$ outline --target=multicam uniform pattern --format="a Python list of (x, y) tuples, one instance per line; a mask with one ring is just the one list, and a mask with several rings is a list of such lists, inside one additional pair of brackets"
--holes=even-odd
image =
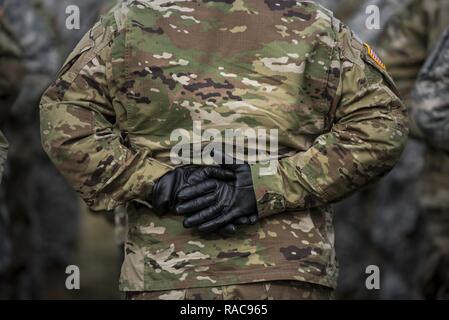
[(333, 292), (332, 288), (296, 281), (273, 281), (271, 282), (260, 282), (226, 286), (184, 289), (178, 290), (161, 291), (129, 292), (126, 295), (126, 299), (131, 300), (328, 300), (333, 299)]
[[(335, 256), (331, 204), (388, 171), (399, 157), (407, 137), (406, 114), (389, 75), (370, 58), (363, 44), (352, 35), (351, 31), (324, 9), (311, 2), (283, 1), (194, 1), (143, 0), (126, 2), (103, 17), (83, 39), (67, 60), (56, 81), (47, 91), (41, 100), (41, 133), (44, 147), (55, 164), (93, 210), (109, 210), (121, 204), (127, 203), (129, 230), (120, 284), (124, 291), (150, 291), (208, 287), (277, 280), (295, 280), (335, 287), (338, 267)], [(259, 177), (259, 164), (251, 165), (261, 220), (258, 225), (245, 227), (239, 235), (229, 238), (214, 235), (202, 236), (182, 227), (183, 216), (155, 216), (148, 201), (154, 181), (173, 168), (168, 154), (176, 142), (170, 141), (170, 132), (180, 128), (192, 131), (193, 120), (201, 120), (204, 129), (249, 128), (279, 129), (279, 147), (295, 151), (296, 155), (280, 159), (277, 174)]]

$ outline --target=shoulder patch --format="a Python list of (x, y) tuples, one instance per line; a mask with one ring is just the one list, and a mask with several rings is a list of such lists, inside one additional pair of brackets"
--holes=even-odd
[(390, 89), (399, 97), (401, 97), (401, 95), (397, 88), (395, 83), (390, 74), (389, 74), (385, 65), (377, 55), (370, 47), (369, 45), (365, 43), (364, 46), (367, 50), (363, 52), (362, 57), (364, 61), (373, 67), (377, 69), (377, 71), (381, 73), (383, 75), (384, 79), (389, 85)]
[(365, 48), (367, 49), (367, 53), (370, 58), (380, 67), (384, 70), (386, 70), (386, 66), (379, 57), (373, 49), (366, 43), (364, 43)]

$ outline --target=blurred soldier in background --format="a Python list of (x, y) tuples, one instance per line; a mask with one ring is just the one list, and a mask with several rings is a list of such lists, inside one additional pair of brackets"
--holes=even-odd
[(8, 148), (8, 144), (6, 138), (0, 130), (0, 184), (3, 176), (4, 166), (4, 162), (5, 164)]
[[(3, 5), (0, 1), (0, 106), (0, 126), (5, 125), (5, 119), (11, 106), (18, 94), (23, 74), (23, 70), (21, 60), (21, 52), (14, 35), (10, 29), (5, 23), (3, 15)], [(8, 144), (5, 136), (0, 131), (0, 182), (2, 178), (8, 148)]]
[[(396, 253), (391, 252), (391, 262), (398, 258), (407, 244), (404, 240), (418, 237), (416, 241), (409, 246), (409, 251), (415, 251), (416, 255), (398, 262), (403, 275), (412, 274), (418, 276), (416, 272), (426, 259), (418, 245), (423, 243), (421, 234), (424, 230), (420, 219), (426, 220), (429, 210), (435, 210), (447, 208), (447, 199), (443, 195), (442, 190), (447, 190), (447, 172), (449, 172), (449, 158), (447, 154), (438, 150), (429, 148), (419, 141), (426, 137), (419, 129), (411, 117), (411, 138), (401, 160), (388, 178), (381, 182), (378, 190), (391, 190), (386, 196), (389, 207), (376, 207), (375, 203), (369, 202), (378, 212), (389, 211), (390, 216), (385, 216), (386, 221), (394, 220), (403, 224), (402, 230), (383, 228), (383, 234), (396, 249)], [(419, 73), (432, 49), (449, 24), (449, 0), (413, 0), (407, 6), (404, 11), (393, 19), (386, 29), (379, 44), (379, 48), (386, 64), (395, 80), (407, 106), (411, 107), (410, 93)], [(422, 295), (421, 288), (415, 289)], [(377, 205), (384, 203), (376, 201)], [(397, 236), (402, 233), (402, 239)], [(388, 224), (394, 226), (396, 222)]]
[[(19, 97), (9, 112), (1, 118), (7, 124), (6, 130), (10, 139), (10, 150), (7, 173), (2, 188), (5, 199), (4, 204), (10, 221), (9, 234), (12, 245), (12, 259), (2, 276), (0, 283), (0, 298), (60, 298), (67, 297), (67, 291), (65, 287), (65, 267), (72, 262), (79, 229), (79, 209), (78, 198), (54, 168), (43, 151), (40, 143), (39, 134), (38, 102), (44, 89), (53, 78), (67, 53), (97, 18), (101, 7), (108, 1), (80, 0), (76, 1), (26, 0), (4, 0), (2, 4), (5, 18), (17, 36), (18, 42), (23, 49), (26, 73)], [(80, 10), (80, 30), (69, 30), (66, 26), (66, 7), (75, 3)]]
[[(341, 204), (337, 210), (337, 239), (341, 239), (337, 251), (341, 259), (341, 274), (339, 286), (339, 297), (381, 298), (385, 299), (400, 298), (421, 298), (422, 294), (417, 281), (418, 275), (417, 271), (419, 264), (424, 262), (422, 241), (423, 233), (421, 208), (424, 200), (427, 204), (439, 206), (439, 200), (434, 197), (443, 186), (442, 167), (447, 162), (442, 155), (430, 150), (426, 151), (424, 145), (416, 140), (411, 139), (400, 161), (393, 171), (377, 185), (367, 189)], [(427, 1), (414, 0), (402, 2), (403, 8), (395, 6), (397, 15), (391, 18), (384, 29), (378, 35), (377, 45), (379, 53), (405, 99), (406, 105), (410, 107), (410, 92), (418, 73), (435, 42), (449, 23), (449, 2), (444, 0), (433, 0)], [(381, 291), (367, 291), (363, 284), (366, 278), (365, 269), (370, 264), (381, 266)], [(412, 124), (412, 136), (419, 136), (416, 126)], [(426, 196), (422, 196), (424, 184), (427, 186)], [(360, 212), (363, 212), (364, 221), (360, 221)], [(359, 17), (350, 21), (363, 21)], [(439, 159), (436, 163), (428, 159)], [(356, 237), (361, 241), (352, 241)], [(425, 180), (433, 181), (428, 184)], [(433, 189), (428, 188), (433, 184)]]
[[(428, 0), (424, 1), (416, 0), (412, 0), (402, 13), (394, 18), (388, 26), (383, 34), (379, 45), (381, 53), (389, 63), (389, 69), (391, 73), (395, 74), (395, 80), (405, 99), (409, 101), (412, 88), (416, 80), (417, 76), (432, 48), (446, 29), (449, 24), (449, 2), (446, 0)], [(420, 136), (419, 132), (414, 134)]]
[[(23, 74), (23, 68), (21, 60), (21, 52), (14, 34), (6, 24), (3, 15), (3, 3), (0, 1), (0, 128), (6, 124), (6, 117), (19, 91), (20, 86)], [(4, 194), (0, 193), (0, 282), (1, 282), (5, 271), (11, 260), (12, 249), (10, 240), (8, 236), (8, 230), (10, 226), (8, 217), (4, 202)], [(8, 145), (5, 136), (0, 131), (0, 182), (1, 182), (8, 149)], [(3, 295), (1, 293), (3, 288), (0, 284), (0, 299)]]
[(10, 27), (6, 23), (4, 16), (4, 8), (2, 0), (0, 0), (0, 106), (1, 104), (0, 113), (0, 124), (4, 124), (6, 117), (20, 90), (20, 86), (23, 76), (23, 67), (21, 57), (22, 54), (16, 37)]
[(41, 298), (44, 287), (53, 292), (48, 286), (55, 282), (52, 276), (60, 275), (61, 285), (55, 297), (59, 297), (64, 285), (64, 270), (71, 260), (77, 233), (78, 217), (77, 198), (50, 164), (42, 149), (38, 138), (39, 126), (37, 108), (39, 98), (44, 88), (56, 72), (61, 60), (54, 41), (53, 33), (42, 16), (38, 15), (31, 1), (24, 0), (4, 1), (5, 17), (15, 32), (23, 50), (26, 73), (19, 97), (13, 106), (7, 118), (7, 129), (10, 139), (10, 150), (7, 174), (2, 188), (6, 199), (5, 204), (10, 220), (10, 234), (13, 252), (12, 260), (1, 284), (3, 298)]
[(428, 160), (424, 177), (424, 183), (420, 188), (424, 194), (422, 201), (426, 226), (426, 240), (427, 248), (421, 278), (424, 296), (431, 299), (449, 299), (449, 155), (449, 29), (446, 30), (441, 40), (435, 47), (422, 70), (419, 76), (412, 95), (411, 114), (414, 123), (421, 134), (422, 139), (426, 144)]

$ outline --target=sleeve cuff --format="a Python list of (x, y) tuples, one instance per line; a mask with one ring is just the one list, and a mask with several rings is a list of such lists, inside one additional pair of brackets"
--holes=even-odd
[(286, 202), (283, 193), (283, 181), (282, 177), (279, 173), (279, 168), (276, 168), (276, 172), (270, 175), (265, 174), (264, 171), (268, 166), (261, 164), (250, 164), (253, 183), (253, 186), (257, 202), (258, 214), (260, 218), (263, 218), (280, 213), (286, 210)]
[(103, 210), (111, 210), (129, 201), (134, 201), (152, 208), (148, 200), (151, 196), (155, 181), (166, 173), (172, 170), (172, 168), (155, 160), (146, 157), (145, 160), (141, 162), (138, 168), (135, 168), (135, 172), (125, 181), (116, 181), (113, 186), (118, 186), (111, 192), (101, 192), (90, 199), (85, 201), (92, 210), (96, 211)]

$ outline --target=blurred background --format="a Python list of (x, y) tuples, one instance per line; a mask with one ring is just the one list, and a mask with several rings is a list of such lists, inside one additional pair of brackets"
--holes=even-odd
[[(1, 98), (0, 127), (9, 140), (10, 148), (0, 191), (0, 299), (120, 299), (121, 295), (117, 289), (125, 230), (123, 209), (94, 215), (82, 203), (57, 172), (44, 153), (40, 144), (38, 106), (41, 95), (55, 77), (66, 56), (100, 16), (120, 1), (114, 0), (0, 0), (0, 69), (8, 70), (15, 64), (20, 64), (21, 74)], [(420, 200), (422, 176), (426, 171), (427, 146), (422, 142), (411, 140), (402, 159), (395, 170), (378, 184), (367, 188), (337, 206), (335, 215), (337, 252), (340, 263), (340, 278), (336, 298), (344, 299), (449, 299), (449, 283), (448, 240), (435, 249), (427, 227), (428, 210)], [(429, 13), (415, 4), (428, 1), (404, 0), (323, 0), (319, 2), (334, 12), (336, 17), (349, 24), (359, 37), (380, 51), (389, 54), (383, 43), (389, 24), (397, 23), (405, 11), (429, 19)], [(81, 271), (81, 290), (68, 291), (65, 286), (67, 265), (78, 265)], [(365, 285), (366, 269), (369, 265), (379, 266), (381, 273), (380, 290), (368, 290)], [(369, 5), (376, 5), (380, 10), (379, 29), (369, 29), (365, 23), (371, 13)], [(71, 5), (79, 7), (80, 25), (70, 18), (73, 13)], [(437, 214), (448, 216), (448, 210), (442, 205)], [(448, 226), (440, 234), (449, 236)], [(408, 80), (413, 82), (416, 74), (411, 73)], [(429, 51), (431, 41), (423, 40)], [(67, 28), (67, 21), (71, 22), (72, 28)], [(443, 252), (435, 257), (434, 252)]]

